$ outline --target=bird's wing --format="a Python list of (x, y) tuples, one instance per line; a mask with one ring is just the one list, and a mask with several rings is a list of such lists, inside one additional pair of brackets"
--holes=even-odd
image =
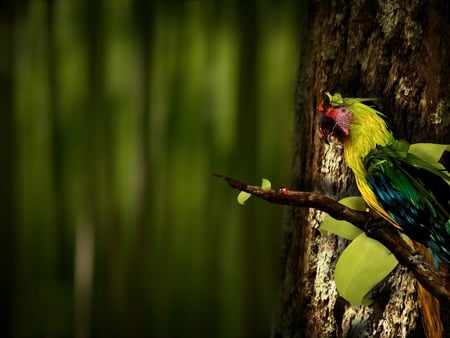
[(367, 182), (374, 193), (378, 203), (404, 231), (409, 237), (430, 247), (435, 255), (440, 259), (450, 262), (450, 177), (429, 163), (412, 154), (408, 153), (409, 144), (403, 141), (397, 141), (392, 144), (372, 150), (365, 159), (365, 166), (368, 174)]

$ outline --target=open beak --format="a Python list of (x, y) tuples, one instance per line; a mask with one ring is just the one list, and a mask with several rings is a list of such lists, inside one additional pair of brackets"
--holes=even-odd
[(325, 144), (329, 145), (329, 134), (325, 133), (323, 129), (319, 127), (319, 133), (321, 142), (325, 143)]
[(336, 121), (332, 118), (328, 117), (324, 115), (321, 115), (319, 120), (318, 123), (318, 129), (321, 141), (329, 145), (329, 138), (333, 133), (335, 129), (336, 125)]

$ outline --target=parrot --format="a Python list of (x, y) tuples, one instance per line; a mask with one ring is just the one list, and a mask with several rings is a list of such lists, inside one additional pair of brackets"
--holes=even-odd
[(426, 246), (430, 249), (436, 266), (441, 262), (450, 263), (450, 176), (446, 172), (423, 159), (409, 152), (410, 145), (407, 141), (395, 139), (385, 120), (385, 115), (365, 103), (376, 100), (372, 98), (344, 98), (338, 92), (333, 95), (327, 92), (327, 98), (318, 105), (317, 110), (320, 114), (318, 128), (321, 139), (327, 143), (331, 135), (343, 143), (345, 162), (352, 171), (362, 198), (375, 214), (382, 217), (413, 240)]
[[(450, 263), (450, 176), (443, 166), (439, 168), (434, 164), (410, 152), (410, 145), (407, 141), (395, 139), (385, 120), (386, 116), (369, 104), (376, 100), (372, 98), (344, 98), (338, 93), (332, 94), (326, 92), (327, 98), (318, 105), (317, 110), (320, 114), (318, 125), (319, 136), (328, 145), (330, 136), (343, 143), (344, 158), (347, 165), (352, 171), (362, 198), (372, 212), (386, 220), (411, 239), (430, 249), (419, 246), (418, 250), (427, 260), (431, 260), (429, 251), (436, 267), (442, 262)], [(421, 307), (424, 332), (428, 338), (442, 337), (443, 325), (440, 316), (440, 302), (419, 285), (418, 290), (418, 300)]]

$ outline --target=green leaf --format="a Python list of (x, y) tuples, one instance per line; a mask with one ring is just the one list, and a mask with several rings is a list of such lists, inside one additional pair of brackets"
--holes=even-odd
[[(352, 240), (356, 237), (362, 233), (362, 230), (347, 221), (343, 221), (337, 220), (328, 215), (324, 219), (319, 228), (319, 231), (324, 234), (331, 232), (347, 239)], [(348, 207), (356, 210), (365, 211), (366, 207), (365, 203), (361, 197), (355, 196), (351, 196), (353, 197), (348, 197), (341, 200), (338, 202)]]
[(350, 208), (361, 211), (365, 211), (367, 208), (365, 203), (363, 199), (359, 196), (351, 196), (342, 199), (338, 202)]
[[(247, 200), (251, 197), (251, 194), (243, 191), (242, 191), (238, 194), (237, 199), (238, 203), (242, 205), (244, 205)], [(266, 191), (271, 189), (271, 182), (267, 179), (263, 178), (262, 181), (261, 188)]]
[(238, 194), (237, 199), (238, 203), (242, 205), (244, 205), (247, 200), (251, 197), (251, 194), (244, 191), (242, 191)]
[(262, 182), (261, 186), (262, 190), (270, 190), (271, 188), (271, 183), (268, 179), (262, 178)]
[(441, 144), (425, 143), (417, 143), (410, 146), (409, 153), (413, 154), (422, 159), (430, 163), (435, 164), (440, 160), (443, 155), (445, 151), (450, 151), (450, 145)]
[(369, 305), (372, 301), (364, 297), (372, 288), (381, 281), (394, 269), (398, 262), (393, 254), (379, 242), (368, 237), (362, 233), (356, 237), (344, 251), (338, 259), (335, 270), (335, 282), (337, 290), (342, 297), (351, 303), (357, 305)]

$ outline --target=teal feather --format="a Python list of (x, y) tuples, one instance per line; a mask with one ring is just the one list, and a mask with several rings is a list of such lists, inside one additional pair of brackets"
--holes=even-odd
[(368, 173), (367, 182), (376, 195), (377, 201), (404, 230), (411, 238), (430, 247), (436, 262), (443, 261), (450, 262), (450, 184), (450, 177), (444, 171), (440, 170), (433, 165), (408, 152), (409, 144), (405, 141), (396, 141), (385, 146), (373, 149), (366, 157), (364, 163)]

